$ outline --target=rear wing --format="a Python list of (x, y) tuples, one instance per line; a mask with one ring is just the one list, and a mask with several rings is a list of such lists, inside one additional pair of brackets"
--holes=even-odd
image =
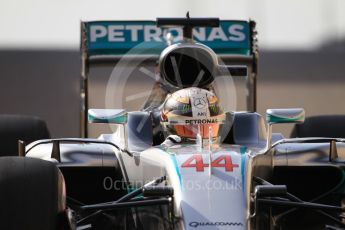
[[(87, 121), (88, 99), (88, 77), (90, 65), (94, 63), (106, 63), (110, 61), (118, 60), (125, 56), (133, 58), (148, 56), (157, 60), (160, 54), (169, 44), (179, 42), (182, 38), (182, 27), (158, 28), (155, 21), (89, 21), (87, 22), (81, 22), (81, 56), (82, 60), (81, 71), (82, 82), (81, 87), (81, 98), (82, 102), (81, 119), (81, 137), (87, 137)], [(197, 27), (193, 29), (194, 40), (203, 44), (213, 49), (220, 58), (226, 63), (230, 63), (233, 65), (246, 65), (248, 70), (248, 83), (250, 96), (248, 98), (248, 110), (256, 111), (256, 82), (258, 51), (257, 47), (255, 21), (224, 20), (220, 20), (220, 27), (210, 28)]]

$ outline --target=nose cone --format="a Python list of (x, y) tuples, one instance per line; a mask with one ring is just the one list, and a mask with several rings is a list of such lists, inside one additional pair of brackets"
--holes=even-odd
[[(212, 154), (211, 163), (209, 159), (209, 153), (207, 151), (195, 154), (176, 154), (176, 158), (181, 180), (181, 191), (174, 191), (180, 194), (181, 199), (180, 206), (184, 221), (185, 229), (245, 229), (247, 224), (246, 221), (248, 206), (246, 201), (247, 193), (245, 183), (245, 178), (244, 174), (247, 160), (245, 155), (232, 151), (220, 151)], [(210, 165), (212, 174), (209, 175)]]

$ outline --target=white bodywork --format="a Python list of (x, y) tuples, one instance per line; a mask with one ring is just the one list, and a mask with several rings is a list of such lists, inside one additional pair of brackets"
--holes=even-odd
[(258, 152), (260, 149), (251, 149), (243, 146), (231, 145), (213, 146), (211, 154), (212, 164), (210, 170), (209, 163), (210, 150), (206, 147), (202, 149), (197, 144), (187, 144), (181, 145), (177, 144), (170, 147), (153, 147), (132, 156), (122, 152), (118, 152), (123, 160), (127, 176), (132, 187), (139, 187), (155, 178), (163, 176), (167, 176), (168, 183), (174, 188), (174, 197), (175, 215), (179, 218), (180, 222), (176, 227), (179, 229), (250, 229), (249, 214), (249, 197), (251, 172), (252, 152)]

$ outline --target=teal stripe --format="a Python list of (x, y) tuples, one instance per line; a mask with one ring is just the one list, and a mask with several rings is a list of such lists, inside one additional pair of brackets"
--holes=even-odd
[(178, 176), (181, 188), (182, 188), (182, 177), (179, 170), (177, 162), (176, 157), (175, 155), (170, 155), (170, 157), (175, 167), (175, 170)]
[(245, 154), (247, 150), (247, 147), (246, 146), (242, 146), (241, 145), (240, 150), (241, 155)]
[(241, 146), (240, 150), (241, 156), (241, 173), (242, 181), (242, 185), (243, 187), (245, 182), (244, 179), (245, 181), (245, 177), (246, 161), (247, 155), (245, 154), (247, 151), (247, 147), (245, 146)]

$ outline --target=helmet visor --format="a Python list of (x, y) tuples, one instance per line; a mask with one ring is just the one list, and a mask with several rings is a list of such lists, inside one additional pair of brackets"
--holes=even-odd
[(197, 138), (198, 133), (201, 137), (201, 138), (205, 139), (210, 138), (208, 137), (214, 138), (218, 137), (218, 134), (220, 125), (218, 124), (205, 124), (203, 125), (174, 125), (174, 130), (175, 128), (176, 135), (186, 138), (190, 138), (193, 139)]
[(169, 134), (175, 134), (181, 137), (193, 139), (197, 138), (197, 135), (200, 135), (201, 138), (206, 139), (210, 137), (214, 138), (218, 137), (219, 132), (221, 124), (225, 123), (225, 113), (208, 119), (192, 119), (189, 117), (179, 116), (173, 117), (175, 116), (170, 116), (169, 122), (164, 122), (165, 131)]

